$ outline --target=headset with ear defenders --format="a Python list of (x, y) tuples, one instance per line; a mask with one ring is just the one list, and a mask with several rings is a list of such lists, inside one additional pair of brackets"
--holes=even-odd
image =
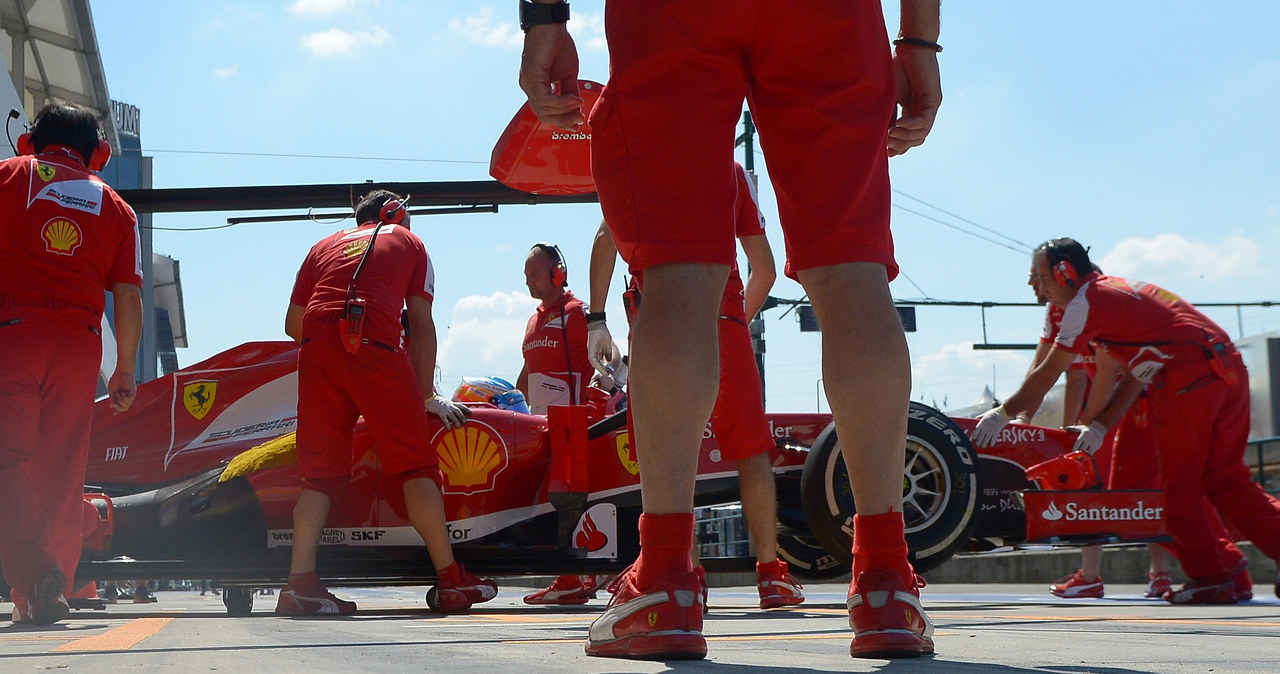
[[(111, 148), (109, 142), (100, 139), (91, 154), (86, 165), (91, 170), (97, 172), (103, 170), (111, 158)], [(18, 138), (16, 143), (18, 155), (35, 155), (37, 151), (32, 141), (32, 135), (30, 131), (22, 133)]]
[(406, 206), (409, 197), (402, 199), (390, 199), (383, 204), (379, 211), (379, 222), (385, 224), (391, 224), (400, 225), (408, 220), (408, 214)]
[(567, 287), (567, 268), (562, 254), (558, 246), (544, 242), (534, 243), (533, 248), (544, 250), (553, 257), (553, 265), (551, 269), (551, 279), (552, 283), (555, 287), (562, 288)]
[(1070, 261), (1068, 256), (1056, 246), (1051, 245), (1046, 249), (1051, 267), (1051, 273), (1055, 281), (1063, 286), (1074, 289), (1078, 286), (1079, 277), (1074, 266)]

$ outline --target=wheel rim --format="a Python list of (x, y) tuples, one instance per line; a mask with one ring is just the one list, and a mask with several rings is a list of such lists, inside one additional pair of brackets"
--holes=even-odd
[(946, 464), (932, 446), (914, 437), (907, 437), (903, 485), (903, 512), (905, 533), (910, 533), (924, 529), (934, 523), (945, 511), (950, 495), (950, 472)]

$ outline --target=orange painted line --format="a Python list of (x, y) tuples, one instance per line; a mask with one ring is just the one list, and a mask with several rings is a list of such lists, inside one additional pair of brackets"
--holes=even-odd
[(142, 641), (156, 634), (174, 619), (170, 618), (144, 618), (136, 619), (101, 634), (80, 638), (53, 649), (51, 652), (72, 652), (128, 650)]
[[(814, 634), (776, 634), (745, 636), (704, 636), (707, 642), (793, 641), (802, 640), (841, 640), (848, 641), (852, 636), (852, 632)], [(504, 644), (517, 645), (543, 645), (550, 644), (583, 643), (585, 638), (568, 638), (564, 639), (530, 640), (515, 640), (503, 641)], [(957, 633), (937, 631), (934, 636), (953, 636)]]

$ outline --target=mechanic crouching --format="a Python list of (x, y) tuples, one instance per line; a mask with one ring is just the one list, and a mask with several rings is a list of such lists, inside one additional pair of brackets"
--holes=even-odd
[[(326, 589), (316, 574), (317, 547), (333, 501), (349, 481), (353, 452), (353, 428), (361, 415), (372, 434), (384, 475), (401, 478), (409, 521), (423, 539), (438, 576), (437, 597), (441, 612), (461, 611), (497, 596), (496, 583), (467, 572), (453, 557), (440, 487), (441, 475), (436, 454), (430, 450), (429, 411), (449, 428), (465, 424), (467, 409), (433, 392), (437, 340), (433, 317), (434, 271), (422, 241), (410, 231), (406, 199), (384, 189), (366, 194), (355, 206), (356, 227), (326, 237), (311, 248), (297, 275), (285, 321), (285, 332), (300, 343), (298, 367), (298, 469), (304, 483), (294, 510), (294, 532), (289, 582), (280, 594), (275, 612), (279, 615), (352, 614), (357, 604), (337, 598)], [(406, 351), (399, 316), (406, 305), (412, 340)]]

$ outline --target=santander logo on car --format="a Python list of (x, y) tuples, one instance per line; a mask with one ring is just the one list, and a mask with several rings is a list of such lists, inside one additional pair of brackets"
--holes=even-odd
[(1132, 507), (1124, 508), (1101, 506), (1082, 506), (1075, 502), (1067, 502), (1064, 506), (1065, 512), (1052, 502), (1041, 514), (1042, 519), (1048, 521), (1056, 521), (1064, 518), (1068, 521), (1136, 521), (1159, 520), (1163, 518), (1163, 507), (1152, 507), (1144, 505), (1143, 501), (1139, 500)]

